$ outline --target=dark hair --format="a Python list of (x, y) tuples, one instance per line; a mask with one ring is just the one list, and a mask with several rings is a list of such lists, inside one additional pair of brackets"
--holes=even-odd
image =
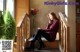
[(55, 13), (53, 12), (49, 13), (55, 18), (53, 19), (58, 19)]

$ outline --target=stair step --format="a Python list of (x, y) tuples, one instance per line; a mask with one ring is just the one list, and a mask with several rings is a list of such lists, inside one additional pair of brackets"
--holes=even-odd
[(60, 52), (60, 50), (58, 49), (46, 49), (40, 50), (34, 49), (34, 51), (24, 51), (27, 52)]
[[(53, 42), (50, 42), (46, 40), (46, 39), (42, 37), (43, 38), (41, 38), (44, 43), (47, 49), (48, 48), (58, 48), (58, 45), (59, 39), (57, 39)], [(30, 45), (30, 41), (34, 38), (29, 38), (31, 39), (28, 39), (26, 46), (29, 46)], [(37, 47), (38, 45), (37, 44), (39, 43), (36, 43)]]

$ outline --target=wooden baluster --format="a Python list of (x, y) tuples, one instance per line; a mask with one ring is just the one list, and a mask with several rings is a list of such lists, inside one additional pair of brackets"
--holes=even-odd
[(69, 43), (70, 40), (69, 35), (69, 27), (66, 27), (66, 52), (69, 52), (70, 47), (69, 49), (70, 44), (69, 46), (70, 41)]
[(17, 51), (21, 52), (20, 51), (20, 29), (21, 28), (17, 27)]
[(21, 27), (20, 39), (20, 46), (21, 52), (22, 52), (22, 23), (21, 25), (20, 29)]
[(21, 41), (22, 39), (21, 43), (22, 43), (21, 49), (22, 47), (22, 52), (23, 52), (24, 42), (24, 28), (23, 30), (24, 26), (24, 21), (22, 24), (22, 34), (21, 39), (22, 37)]

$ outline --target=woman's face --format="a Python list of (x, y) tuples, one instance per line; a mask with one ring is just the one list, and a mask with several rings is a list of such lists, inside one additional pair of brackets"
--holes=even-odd
[(53, 20), (53, 17), (50, 13), (49, 15), (49, 19), (52, 20)]

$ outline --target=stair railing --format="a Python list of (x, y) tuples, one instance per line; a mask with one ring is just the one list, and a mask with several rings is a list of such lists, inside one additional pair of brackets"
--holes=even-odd
[(29, 23), (28, 23), (30, 19), (29, 18), (28, 14), (26, 14), (28, 13), (24, 14), (22, 18), (21, 17), (21, 21), (20, 19), (19, 22), (17, 26), (17, 51), (20, 52), (24, 52), (24, 51), (26, 40), (29, 36), (29, 28), (28, 30), (29, 26), (28, 27)]
[(59, 31), (60, 39), (60, 48), (61, 52), (69, 52), (70, 50), (70, 32), (69, 23), (68, 25), (67, 17), (65, 17), (65, 15), (63, 13), (59, 12), (60, 22), (60, 33)]

